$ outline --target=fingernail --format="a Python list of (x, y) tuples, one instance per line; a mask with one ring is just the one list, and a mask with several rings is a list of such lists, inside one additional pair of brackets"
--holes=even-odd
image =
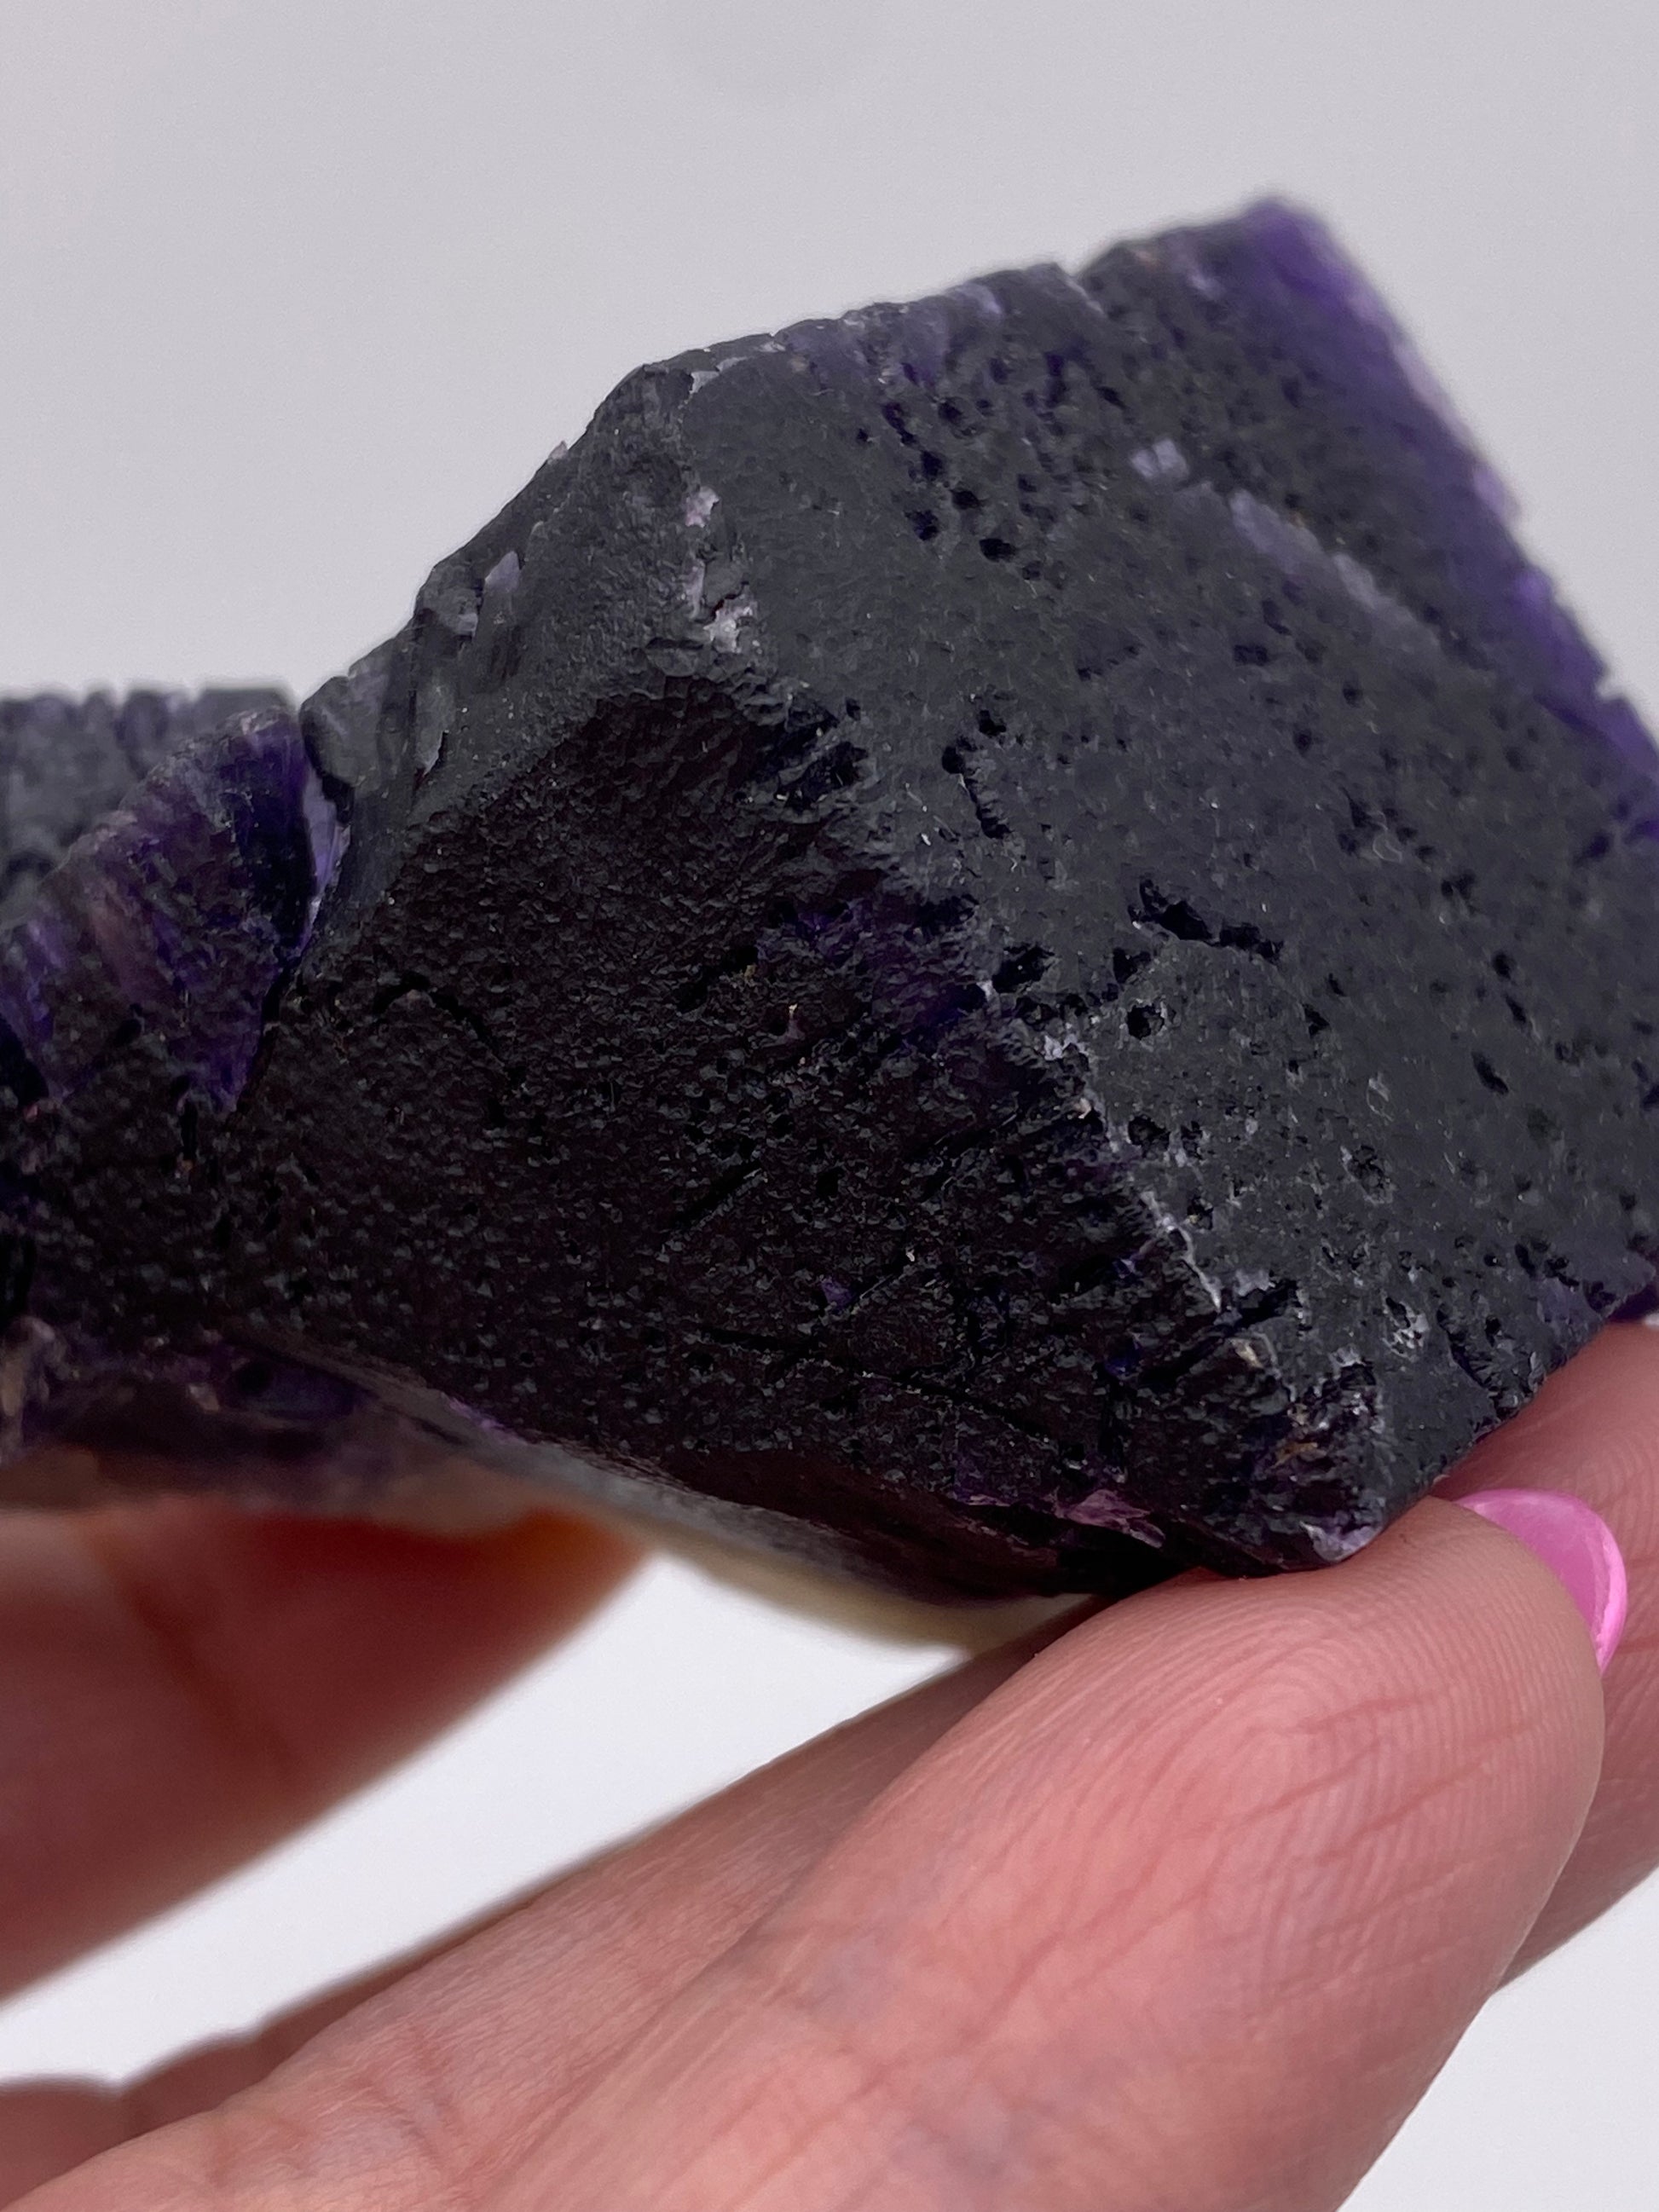
[(1622, 1637), (1627, 1612), (1627, 1575), (1622, 1553), (1610, 1527), (1589, 1505), (1577, 1497), (1551, 1491), (1497, 1488), (1467, 1494), (1453, 1502), (1502, 1528), (1531, 1550), (1562, 1582), (1583, 1618), (1591, 1634), (1598, 1670), (1604, 1672)]

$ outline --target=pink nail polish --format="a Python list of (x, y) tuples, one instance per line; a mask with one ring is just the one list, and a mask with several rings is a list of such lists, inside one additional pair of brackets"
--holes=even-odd
[(1553, 1491), (1497, 1488), (1471, 1493), (1453, 1501), (1504, 1529), (1534, 1553), (1565, 1587), (1590, 1630), (1598, 1668), (1604, 1673), (1626, 1627), (1627, 1605), (1627, 1576), (1622, 1553), (1607, 1522), (1581, 1498)]

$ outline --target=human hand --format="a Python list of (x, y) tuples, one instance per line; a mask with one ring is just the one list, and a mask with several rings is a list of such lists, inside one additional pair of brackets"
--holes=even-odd
[[(64, 2085), (0, 2094), (0, 2203), (45, 2177), (27, 2212), (1321, 2212), (1342, 2202), (1498, 1980), (1610, 1903), (1659, 1856), (1659, 1654), (1650, 1598), (1659, 1560), (1659, 1334), (1621, 1328), (1592, 1346), (1449, 1485), (1574, 1491), (1615, 1528), (1632, 1569), (1632, 1633), (1601, 1689), (1582, 1620), (1553, 1575), (1499, 1529), (1431, 1499), (1356, 1559), (1316, 1575), (1241, 1584), (1192, 1577), (1083, 1620), (1046, 1644), (983, 1657), (820, 1741), (407, 1970), (326, 1999), (253, 2040), (199, 2054), (125, 2094)], [(17, 1522), (0, 1543), (0, 1747), (10, 1813), (0, 1828), (1, 1963), (14, 1984), (196, 1885), (400, 1750), (594, 1598), (623, 1562), (611, 1540), (564, 1523), (465, 1547), (171, 1508), (82, 1523)]]

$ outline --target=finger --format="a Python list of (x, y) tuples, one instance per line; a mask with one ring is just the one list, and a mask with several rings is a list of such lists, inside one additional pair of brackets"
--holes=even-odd
[[(1651, 1329), (1614, 1329), (1550, 1384), (1531, 1409), (1486, 1442), (1449, 1490), (1516, 1484), (1577, 1490), (1618, 1523), (1632, 1560), (1635, 1613), (1612, 1675), (1608, 1759), (1584, 1836), (1522, 1958), (1525, 1960), (1589, 1917), (1652, 1868), (1659, 1842), (1659, 1623), (1644, 1629), (1644, 1607), (1659, 1577), (1659, 1336)], [(902, 1719), (905, 1733), (889, 1735), (888, 1748), (919, 1751), (945, 1723), (941, 1686), (936, 1685), (760, 1776), (652, 1839), (665, 1866), (702, 1837), (710, 1853), (707, 1887), (688, 1880), (679, 1916), (680, 1948), (659, 1958), (657, 1923), (643, 1910), (630, 1915), (640, 1960), (659, 1967), (659, 1994), (676, 1987), (763, 1908), (849, 1818), (859, 1794), (818, 1778), (831, 1760), (860, 1757), (860, 1739)], [(617, 1854), (546, 1894), (501, 1937), (527, 1960), (535, 1946), (551, 1974), (556, 1949), (562, 1988), (577, 1992), (568, 2045), (555, 2048), (532, 1994), (514, 2030), (513, 2046), (550, 2086), (549, 2113), (568, 2096), (569, 2085), (633, 2031), (639, 2010), (598, 1997), (597, 2013), (612, 2033), (580, 2013), (586, 1959), (565, 1908), (581, 1909), (590, 1884), (627, 1886), (642, 1861), (635, 1851)], [(246, 2087), (325, 2023), (282, 2023), (267, 2039), (235, 2055), (234, 2070), (215, 2078), (194, 2074), (151, 2085), (139, 2107), (151, 2123), (206, 2105), (212, 2087)], [(455, 2112), (478, 2115), (477, 2172), (494, 2163), (501, 2145), (496, 2115), (517, 2094), (497, 2071), (486, 2039), (457, 2034), (458, 2047), (481, 2056), (471, 2078), (447, 2065), (443, 2087)], [(422, 1984), (400, 1990), (361, 2053), (366, 2075), (380, 2083), (397, 2079), (398, 2040), (422, 2002)], [(442, 1995), (445, 2011), (492, 2001), (472, 1994), (495, 1980), (496, 1963), (483, 1953), (457, 1964)], [(797, 1776), (821, 1819), (804, 1818), (798, 1790), (787, 1817), (802, 1824), (792, 1838), (781, 1812)], [(991, 1678), (969, 1673), (958, 1679), (983, 1695)], [(884, 1770), (872, 1756), (862, 1776), (872, 1787)], [(531, 1965), (518, 1987), (533, 1992), (541, 1967)], [(745, 1844), (764, 1838), (758, 1857)]]
[(1530, 1555), (1479, 1522), (1431, 1503), (1358, 1560), (1318, 1577), (1154, 1593), (1075, 1632), (974, 1712), (869, 1814), (755, 1938), (698, 1980), (575, 2113), (530, 2154), (489, 2212), (528, 2212), (556, 2193), (562, 2212), (780, 2211), (880, 2202), (885, 2212), (1096, 2212), (1105, 2197), (1118, 2212), (1304, 2212), (1338, 2203), (1416, 2099), (1521, 1942), (1561, 1868), (1590, 1799), (1600, 1753), (1600, 1692), (1583, 1626), (1560, 1588)]
[[(815, 2212), (871, 2203), (888, 2212), (1097, 2212), (1109, 2194), (1115, 2212), (1308, 2212), (1334, 2203), (1416, 2096), (1523, 1936), (1569, 1850), (1595, 1783), (1601, 1700), (1588, 1638), (1566, 1595), (1518, 1545), (1474, 1518), (1431, 1504), (1345, 1567), (1268, 1584), (1167, 1586), (1078, 1627), (982, 1700), (868, 1805), (750, 1929), (668, 2000), (550, 2129), (534, 2094), (497, 2117), (513, 2171), (497, 2191), (448, 2164), (447, 2021), (429, 2012), (425, 2039), (376, 2090), (389, 2192), (362, 2178), (343, 2190), (326, 2107), (289, 2100), (292, 2069), (218, 2115), (163, 2130), (43, 2191), (29, 2212), (330, 2212), (443, 2203), (499, 2211)], [(400, 2194), (395, 2179), (411, 2138), (423, 2138), (424, 2195)], [(537, 1984), (544, 2006), (561, 2003), (558, 1980)]]
[(1606, 1680), (1607, 1739), (1601, 1785), (1579, 1845), (1516, 1964), (1521, 1969), (1593, 1919), (1659, 1864), (1659, 1331), (1642, 1326), (1611, 1328), (1551, 1380), (1526, 1411), (1486, 1441), (1443, 1487), (1451, 1496), (1489, 1487), (1550, 1488), (1571, 1492), (1591, 1504), (1613, 1528), (1625, 1553), (1630, 1580), (1630, 1620)]
[(195, 2051), (125, 2089), (66, 2082), (27, 2084), (0, 2094), (0, 2205), (121, 2142), (210, 2107), (260, 2082), (294, 2056), (271, 2106), (273, 2143), (310, 2139), (338, 2205), (372, 2186), (377, 2212), (425, 2212), (436, 2185), (430, 2140), (411, 2129), (394, 2148), (385, 2123), (404, 2086), (418, 2072), (427, 2097), (446, 2114), (441, 2154), (446, 2180), (481, 2192), (507, 2169), (530, 2112), (541, 2125), (562, 2109), (664, 2003), (757, 1920), (906, 1765), (1056, 1631), (1048, 1631), (979, 1658), (830, 1733), (634, 1843), (608, 1853), (416, 1960), (406, 1960), (301, 2007), (253, 2034)]
[(222, 1505), (172, 1504), (68, 1516), (18, 1514), (0, 1528), (0, 1986), (15, 1987), (167, 1905), (269, 1844), (413, 1747), (587, 1610), (623, 1571), (629, 1554), (615, 1539), (583, 1523), (546, 1516), (465, 1542), (352, 1523), (250, 1516)]

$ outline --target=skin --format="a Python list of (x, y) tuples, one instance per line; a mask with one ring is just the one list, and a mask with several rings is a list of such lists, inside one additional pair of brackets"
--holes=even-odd
[[(1537, 1559), (1497, 1528), (1431, 1498), (1357, 1559), (1316, 1575), (1241, 1584), (1193, 1577), (960, 1668), (820, 1741), (426, 1956), (118, 2094), (71, 2082), (0, 2093), (0, 2201), (39, 2212), (1322, 2212), (1346, 2197), (1501, 1979), (1601, 1911), (1659, 1859), (1659, 1333), (1630, 1327), (1607, 1333), (1445, 1486), (1537, 1485), (1583, 1495), (1614, 1527), (1632, 1569), (1632, 1626), (1603, 1686), (1572, 1604)], [(261, 1520), (198, 1504), (15, 1520), (0, 1533), (0, 1967), (15, 1987), (192, 1890), (386, 1766), (585, 1613), (629, 1564), (616, 1540), (562, 1520), (471, 1543)]]

